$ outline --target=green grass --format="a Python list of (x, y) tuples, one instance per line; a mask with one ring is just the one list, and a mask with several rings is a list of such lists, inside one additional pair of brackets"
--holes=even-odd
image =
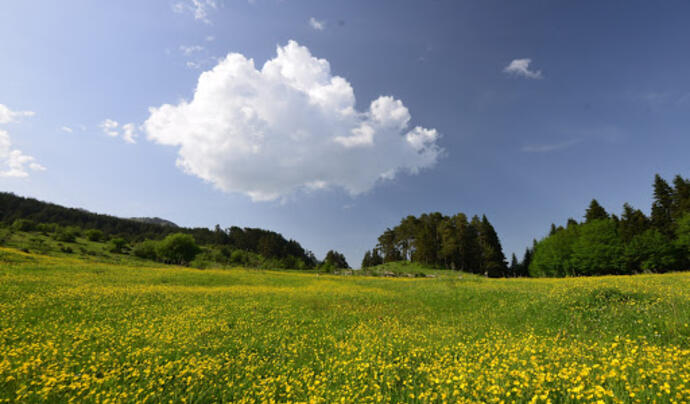
[[(0, 402), (60, 402), (72, 399), (83, 402), (251, 402), (278, 401), (355, 402), (532, 401), (677, 402), (690, 400), (690, 275), (684, 273), (567, 279), (490, 279), (448, 271), (435, 278), (337, 276), (295, 271), (191, 269), (138, 262), (112, 263), (109, 255), (101, 262), (72, 254), (49, 256), (0, 247)], [(397, 273), (438, 272), (397, 263), (378, 269)], [(82, 240), (78, 244), (94, 251), (98, 246)]]

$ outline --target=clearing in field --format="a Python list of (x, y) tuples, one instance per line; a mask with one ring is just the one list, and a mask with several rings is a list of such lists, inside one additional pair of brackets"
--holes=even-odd
[(202, 270), (173, 267), (136, 267), (26, 254), (12, 249), (0, 250), (0, 402), (86, 401), (95, 402), (228, 402), (302, 401), (321, 402), (501, 402), (553, 402), (584, 401), (625, 402), (680, 402), (690, 400), (690, 274), (648, 275), (566, 279), (487, 279), (454, 272), (431, 279), (317, 275), (313, 273), (248, 270)]

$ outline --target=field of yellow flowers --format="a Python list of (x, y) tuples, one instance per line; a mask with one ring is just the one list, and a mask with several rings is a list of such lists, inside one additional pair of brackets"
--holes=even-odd
[(539, 280), (521, 279), (494, 280), (453, 273), (435, 278), (375, 278), (359, 276), (319, 276), (313, 273), (248, 270), (203, 270), (168, 267), (143, 268), (25, 254), (15, 250), (0, 248), (0, 402), (325, 402), (690, 402), (690, 274), (679, 274)]

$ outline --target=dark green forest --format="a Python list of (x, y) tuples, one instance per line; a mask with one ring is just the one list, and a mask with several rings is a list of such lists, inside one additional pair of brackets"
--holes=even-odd
[(526, 265), (530, 276), (572, 276), (618, 274), (630, 274), (644, 272), (662, 272), (684, 270), (690, 268), (690, 180), (677, 175), (671, 184), (656, 174), (653, 185), (653, 200), (650, 217), (626, 203), (620, 216), (608, 213), (596, 200), (592, 200), (581, 222), (571, 219), (563, 226), (552, 225), (549, 235), (538, 242), (527, 252), (528, 260)]

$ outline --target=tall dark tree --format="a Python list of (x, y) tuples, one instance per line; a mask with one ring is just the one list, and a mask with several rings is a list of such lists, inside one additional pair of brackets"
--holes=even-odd
[(690, 179), (685, 179), (678, 174), (673, 181), (674, 187), (674, 191), (672, 199), (672, 214), (674, 221), (678, 221), (685, 213), (690, 213)]
[(619, 222), (619, 233), (624, 242), (628, 242), (634, 238), (637, 235), (641, 234), (649, 228), (649, 220), (641, 210), (632, 208), (633, 207), (626, 202), (623, 206), (623, 213)]
[(500, 277), (505, 275), (507, 267), (504, 253), (503, 253), (499, 238), (495, 230), (484, 214), (481, 220), (479, 233), (480, 243), (482, 247), (482, 257), (483, 269), (486, 275), (492, 277)]
[(670, 237), (673, 235), (672, 209), (674, 194), (672, 187), (660, 176), (656, 173), (654, 181), (654, 199), (651, 211), (651, 222), (654, 228), (655, 228), (665, 236)]
[(362, 258), (361, 268), (367, 268), (371, 266), (372, 266), (372, 259), (371, 252), (368, 250), (367, 250), (364, 255), (363, 260)]
[[(456, 216), (456, 222), (460, 235), (460, 265), (459, 269), (465, 272), (476, 273), (481, 273), (482, 267), (482, 250), (479, 239), (479, 231), (477, 227), (479, 223), (475, 224), (475, 219), (473, 218), (472, 223), (467, 222), (467, 217), (463, 214), (460, 218)], [(476, 217), (478, 223), (478, 218)]]
[(595, 220), (605, 219), (609, 218), (609, 216), (605, 209), (600, 205), (596, 199), (592, 199), (588, 208), (585, 214), (585, 222), (587, 223), (591, 222)]
[(378, 244), (377, 248), (379, 248), (383, 255), (384, 262), (391, 262), (400, 260), (402, 258), (400, 252), (397, 248), (396, 243), (396, 238), (395, 231), (389, 228), (378, 238)]
[(515, 254), (513, 253), (512, 252), (511, 260), (509, 268), (509, 276), (514, 277), (519, 276), (517, 275), (521, 272), (520, 265)]
[(326, 265), (336, 269), (349, 269), (350, 267), (346, 260), (345, 256), (343, 254), (333, 250), (329, 250), (326, 255), (324, 262)]

